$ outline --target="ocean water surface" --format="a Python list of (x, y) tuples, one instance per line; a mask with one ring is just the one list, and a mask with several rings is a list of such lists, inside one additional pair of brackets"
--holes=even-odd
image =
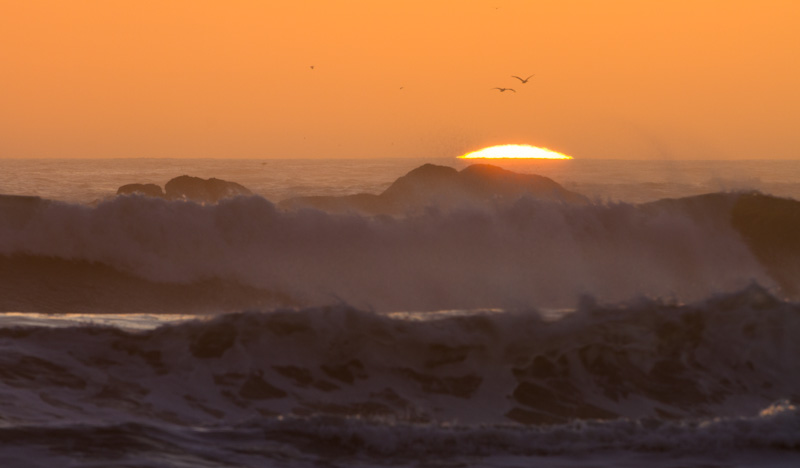
[[(240, 467), (393, 466), (468, 467), (558, 467), (639, 466), (790, 467), (800, 461), (800, 161), (497, 161), (492, 163), (517, 174), (545, 176), (550, 181), (489, 169), (470, 172), (469, 185), (462, 185), (469, 162), (445, 158), (348, 160), (0, 160), (0, 466)], [(115, 194), (120, 186), (132, 183), (164, 184), (180, 175), (237, 182), (253, 193), (209, 201)], [(523, 193), (503, 190), (519, 182)]]

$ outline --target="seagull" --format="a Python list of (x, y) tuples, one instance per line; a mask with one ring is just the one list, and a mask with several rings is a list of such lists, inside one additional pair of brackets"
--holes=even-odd
[(516, 76), (511, 76), (515, 78), (516, 78), (521, 81), (522, 84), (524, 84), (528, 82), (528, 80), (534, 76), (536, 76), (533, 74), (524, 79), (520, 77)]
[(500, 91), (500, 92), (511, 91), (515, 93), (516, 93), (516, 90), (511, 88), (506, 88), (496, 87), (491, 89), (496, 89)]

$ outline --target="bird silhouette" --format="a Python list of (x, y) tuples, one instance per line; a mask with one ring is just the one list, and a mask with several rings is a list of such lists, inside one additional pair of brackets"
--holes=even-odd
[(528, 82), (528, 80), (534, 76), (536, 76), (533, 74), (524, 79), (518, 76), (511, 76), (521, 81), (522, 84), (524, 84)]
[(511, 91), (515, 93), (516, 93), (516, 90), (511, 88), (508, 88), (496, 87), (491, 89), (496, 89), (500, 91), (500, 92)]

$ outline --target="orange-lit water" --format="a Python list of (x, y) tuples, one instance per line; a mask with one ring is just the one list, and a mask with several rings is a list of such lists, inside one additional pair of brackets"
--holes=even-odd
[(34, 195), (60, 200), (87, 203), (113, 195), (120, 185), (137, 182), (163, 185), (170, 179), (183, 174), (206, 178), (214, 177), (237, 182), (275, 202), (289, 197), (309, 195), (341, 195), (359, 193), (380, 193), (399, 177), (422, 164), (430, 163), (462, 168), (475, 163), (493, 164), (518, 172), (547, 176), (569, 189), (598, 200), (645, 202), (667, 197), (679, 197), (719, 191), (742, 190), (757, 190), (775, 195), (800, 199), (800, 161), (658, 161), (630, 160), (507, 160), (471, 161), (452, 158), (435, 159), (261, 160), (166, 159), (50, 160), (22, 160), (0, 159), (0, 194)]

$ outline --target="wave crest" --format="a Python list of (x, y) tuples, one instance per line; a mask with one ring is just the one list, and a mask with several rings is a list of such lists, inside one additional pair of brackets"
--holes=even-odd
[(417, 215), (399, 218), (333, 214), (313, 210), (283, 211), (258, 196), (225, 199), (214, 205), (204, 205), (125, 195), (92, 207), (43, 201), (20, 222), (0, 226), (0, 255), (7, 257), (45, 257), (100, 264), (152, 282), (186, 284), (217, 279), (288, 295), (301, 305), (326, 304), (333, 297), (364, 307), (380, 310), (434, 310), (452, 308), (539, 306), (571, 306), (576, 296), (586, 293), (612, 302), (643, 294), (696, 300), (714, 292), (736, 290), (754, 280), (770, 286), (772, 281), (737, 232), (727, 225), (711, 222), (681, 210), (647, 209), (625, 204), (575, 206), (523, 198), (514, 204), (494, 207), (466, 207), (445, 211), (432, 208)]

